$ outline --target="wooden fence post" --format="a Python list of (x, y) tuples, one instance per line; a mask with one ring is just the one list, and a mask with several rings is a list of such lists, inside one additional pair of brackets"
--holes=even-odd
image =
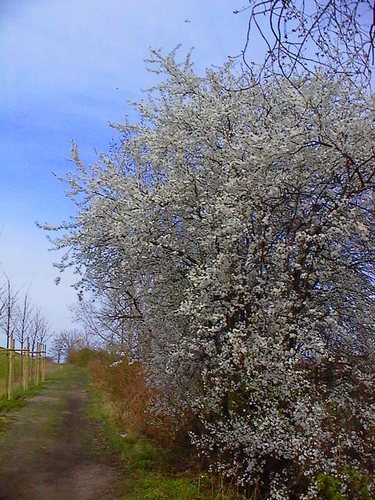
[(13, 337), (10, 337), (9, 342), (9, 348), (7, 353), (8, 355), (8, 361), (7, 382), (7, 398), (9, 401), (12, 397), (13, 389), (13, 359), (15, 346), (15, 342)]
[(22, 368), (22, 386), (23, 390), (27, 390), (29, 385), (29, 362), (30, 346), (29, 339), (27, 339), (26, 342), (26, 349), (23, 350), (21, 354), (22, 354), (23, 361)]
[(41, 361), (41, 379), (43, 383), (45, 380), (46, 365), (45, 361), (46, 355), (46, 345), (42, 343), (41, 348), (42, 351), (41, 356), (42, 356)]
[(34, 357), (35, 368), (35, 377), (34, 381), (36, 386), (40, 385), (39, 384), (39, 355), (40, 347), (38, 342), (36, 345), (35, 358)]
[(34, 369), (35, 365), (34, 358), (34, 353), (32, 343), (30, 346), (29, 356), (30, 356), (29, 360), (30, 364), (29, 373), (29, 383), (32, 387), (34, 384), (35, 376)]

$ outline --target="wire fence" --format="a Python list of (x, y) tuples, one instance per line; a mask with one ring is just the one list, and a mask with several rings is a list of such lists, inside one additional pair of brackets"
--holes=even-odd
[(0, 347), (0, 397), (5, 397), (10, 400), (18, 390), (26, 390), (31, 387), (38, 385), (45, 380), (47, 374), (54, 370), (54, 365), (53, 361), (46, 357), (46, 345), (41, 343), (37, 343), (34, 348), (30, 348), (30, 343), (27, 339), (23, 348), (15, 349), (15, 340), (11, 337), (9, 340), (9, 348), (4, 348)]

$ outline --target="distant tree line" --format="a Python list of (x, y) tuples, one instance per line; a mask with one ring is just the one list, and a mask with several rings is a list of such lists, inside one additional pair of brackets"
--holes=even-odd
[(85, 334), (81, 331), (76, 329), (65, 329), (55, 334), (52, 342), (51, 353), (54, 359), (59, 363), (70, 361), (76, 352), (84, 349), (93, 348), (95, 344), (92, 338)]

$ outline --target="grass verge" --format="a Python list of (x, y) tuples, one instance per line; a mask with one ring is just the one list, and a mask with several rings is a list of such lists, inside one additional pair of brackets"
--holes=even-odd
[(113, 418), (100, 393), (91, 384), (90, 395), (91, 393), (90, 417), (99, 424), (105, 438), (113, 452), (122, 458), (124, 473), (122, 484), (123, 495), (121, 500), (138, 500), (142, 499), (153, 500), (207, 500), (211, 499), (234, 500), (246, 499), (245, 497), (222, 483), (213, 476), (204, 475), (196, 471), (190, 471), (182, 472), (174, 468), (173, 464), (179, 459), (171, 451), (161, 448), (153, 442), (145, 437), (133, 438), (127, 436)]

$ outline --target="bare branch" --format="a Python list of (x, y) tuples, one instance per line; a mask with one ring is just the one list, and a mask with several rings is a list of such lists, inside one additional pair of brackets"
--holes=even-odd
[(244, 48), (242, 52), (243, 61), (250, 70), (252, 65), (249, 61), (249, 46), (254, 37), (259, 37), (264, 42), (266, 53), (261, 75), (276, 71), (289, 78), (297, 75), (301, 71), (313, 71), (317, 65), (335, 74), (345, 74), (354, 80), (369, 83), (375, 54), (375, 2), (371, 0), (312, 0), (308, 2), (301, 0), (249, 0), (249, 5), (235, 14), (249, 12), (249, 19)]

